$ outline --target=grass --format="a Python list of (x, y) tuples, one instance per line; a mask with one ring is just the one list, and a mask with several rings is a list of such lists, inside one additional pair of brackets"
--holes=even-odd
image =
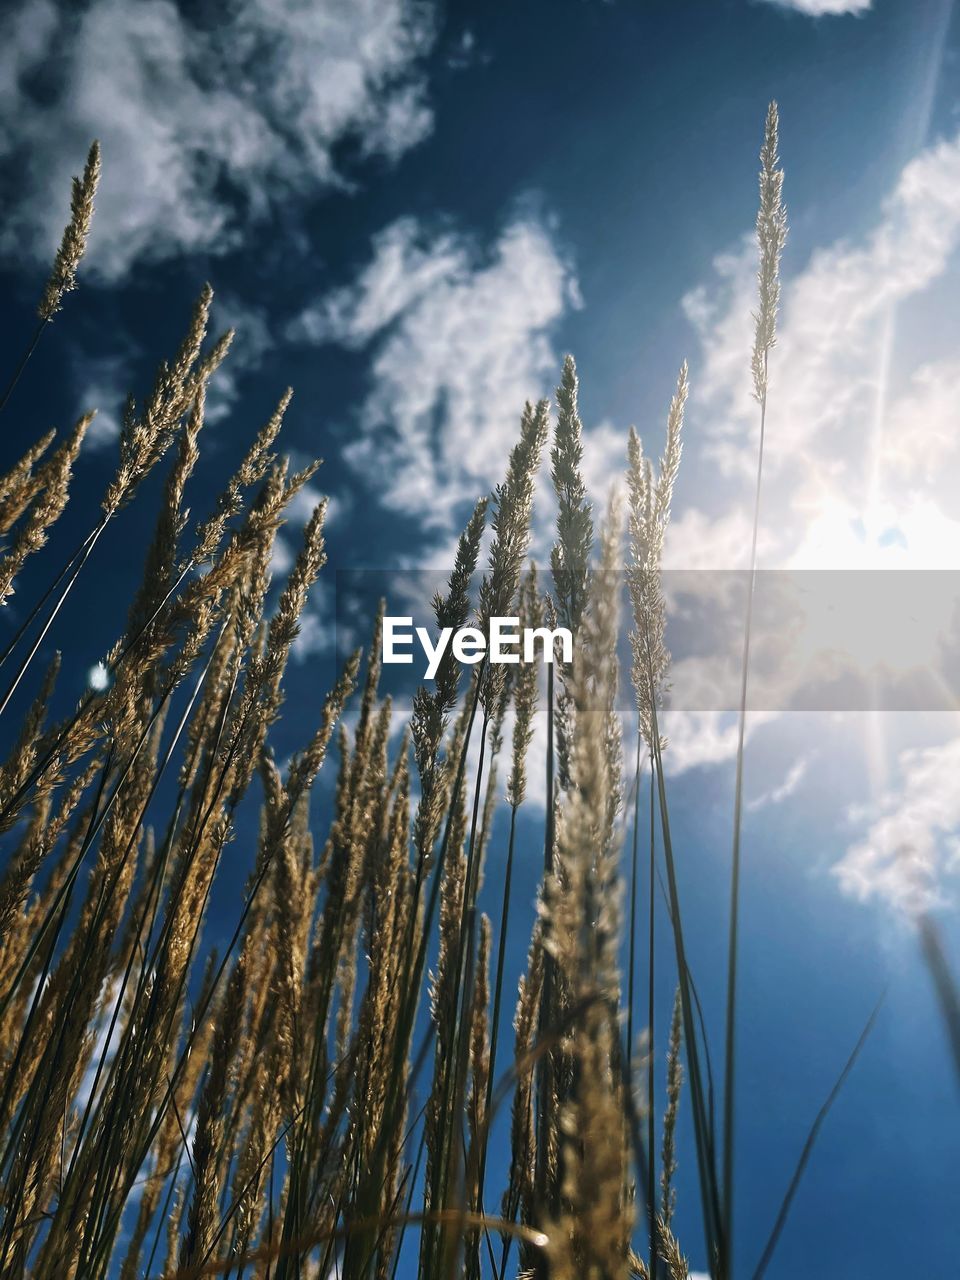
[[(503, 484), (477, 504), (434, 612), (440, 628), (512, 613), (569, 627), (578, 639), (573, 661), (548, 669), (544, 878), (517, 1001), (510, 1063), (500, 1037), (516, 836), (539, 689), (535, 671), (478, 665), (468, 682), (449, 652), (431, 686), (419, 689), (397, 750), (391, 702), (380, 695), (379, 628), (326, 694), (318, 724), (283, 770), (270, 749), (298, 621), (324, 564), (325, 502), (316, 508), (285, 584), (272, 590), (271, 553), (286, 510), (316, 468), (293, 474), (275, 446), (290, 396), (286, 392), (206, 518), (193, 523), (184, 502), (203, 439), (206, 393), (232, 337), (208, 338), (212, 292), (203, 289), (179, 349), (159, 367), (152, 394), (124, 415), (117, 468), (83, 542), (61, 565), (0, 658), (8, 670), (0, 710), (12, 748), (0, 771), (0, 829), (6, 852), (0, 884), (0, 1275), (48, 1280), (223, 1275), (381, 1280), (415, 1271), (424, 1280), (532, 1275), (567, 1280), (687, 1276), (687, 1263), (672, 1230), (678, 1109), (690, 1108), (706, 1256), (715, 1280), (733, 1280), (734, 1211), (735, 1051), (742, 766), (750, 626), (746, 619), (732, 883), (722, 1136), (717, 1132), (711, 1059), (686, 945), (658, 716), (669, 671), (659, 567), (679, 460), (688, 371), (682, 367), (656, 469), (633, 434), (625, 446), (629, 510), (612, 507), (598, 526), (584, 486), (576, 368), (568, 357), (561, 374), (549, 463), (560, 512), (548, 584), (527, 566), (535, 481), (550, 435), (550, 403), (526, 406)], [(109, 523), (160, 467), (168, 472), (141, 582), (104, 664), (107, 678), (61, 721), (49, 722), (58, 665), (38, 674), (35, 662), (67, 599), (106, 548)], [(55, 533), (89, 416), (54, 453), (44, 438), (0, 482), (4, 591)], [(752, 562), (755, 569), (765, 418), (785, 225), (773, 108), (762, 151), (759, 298), (752, 370), (762, 420)], [(3, 395), (5, 405), (77, 275), (93, 211), (100, 155), (93, 147), (32, 338)], [(637, 723), (628, 913), (622, 909), (621, 849), (629, 829), (616, 656), (623, 570), (628, 581)], [(251, 869), (227, 945), (216, 955), (204, 942), (211, 893), (231, 840), (243, 842)], [(654, 1028), (654, 906), (663, 867), (678, 991), (665, 1055)], [(505, 754), (510, 843), (497, 926), (479, 912), (480, 887)], [(818, 1132), (872, 1025), (871, 1020), (812, 1127), (756, 1275), (767, 1267)], [(336, 769), (332, 818), (322, 830), (310, 819), (310, 794), (321, 768)], [(956, 996), (932, 930), (925, 941), (956, 1044)], [(492, 1121), (509, 1103), (511, 1144), (505, 1168), (489, 1157)], [(638, 859), (640, 793), (650, 765), (649, 862)], [(17, 692), (32, 680), (36, 693), (18, 728), (9, 724)], [(668, 1059), (666, 1097), (654, 1097), (656, 1053)], [(261, 807), (257, 838), (239, 814), (252, 801)], [(619, 969), (626, 913), (630, 937), (626, 983)], [(647, 953), (646, 1010), (636, 976)], [(487, 524), (493, 535), (484, 567), (480, 549)]]

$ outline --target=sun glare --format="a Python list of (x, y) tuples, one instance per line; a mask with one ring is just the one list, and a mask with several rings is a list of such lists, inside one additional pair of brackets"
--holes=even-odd
[(826, 653), (842, 654), (849, 669), (885, 682), (912, 675), (926, 680), (942, 706), (955, 706), (955, 699), (943, 677), (944, 654), (955, 620), (960, 614), (960, 524), (946, 516), (935, 502), (922, 498), (900, 506), (877, 502), (863, 509), (832, 497), (809, 524), (802, 543), (789, 565), (791, 571), (800, 572), (804, 601), (804, 622), (797, 636), (797, 656), (808, 661)]

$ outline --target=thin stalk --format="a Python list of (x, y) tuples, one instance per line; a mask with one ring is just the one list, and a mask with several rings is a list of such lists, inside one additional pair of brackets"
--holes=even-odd
[[(0, 1101), (0, 1124), (5, 1123), (15, 1083), (43, 997), (59, 938), (68, 911), (76, 876), (69, 879), (62, 897), (58, 895), (42, 931), (35, 932), (26, 956), (7, 995), (0, 1006), (0, 1016), (4, 1015), (19, 983), (28, 971), (41, 946), (46, 926), (60, 907), (60, 918), (50, 938), (39, 977), (35, 984), (29, 1010), (23, 1024), (16, 1051), (7, 1071), (3, 1095)], [(84, 842), (86, 846), (97, 817), (112, 760), (112, 745), (103, 766)], [(7, 1157), (5, 1153), (0, 1162), (0, 1169), (5, 1168)]]
[[(88, 689), (80, 700), (74, 712), (60, 727), (55, 738), (35, 763), (30, 772), (13, 795), (6, 799), (0, 811), (0, 823), (8, 820), (11, 814), (16, 812), (31, 789), (43, 775), (77, 723), (89, 708), (92, 702), (101, 695), (96, 691)], [(109, 674), (114, 676), (133, 651), (137, 642), (155, 620), (187, 575), (189, 564), (180, 575), (150, 616), (124, 646), (114, 663), (109, 667)], [(94, 535), (88, 539), (48, 590), (49, 596)], [(25, 630), (24, 625), (0, 660), (0, 666), (13, 649)], [(52, 616), (47, 625), (47, 630), (52, 620)]]
[(708, 1259), (725, 1256), (722, 1245), (723, 1219), (705, 1102), (694, 1018), (694, 1005), (691, 993), (669, 819), (669, 814), (663, 769), (655, 700), (652, 706), (652, 739), (660, 821), (669, 891), (670, 913), (673, 930), (684, 1023), (684, 1034), (688, 1067), (706, 1250)]
[[(455, 989), (461, 992), (460, 1011), (454, 1036), (452, 1070), (448, 1069), (445, 1076), (442, 1114), (444, 1118), (443, 1136), (440, 1146), (438, 1204), (446, 1205), (454, 1170), (454, 1158), (457, 1147), (455, 1133), (466, 1088), (471, 1012), (473, 1000), (474, 960), (476, 925), (476, 899), (479, 877), (479, 859), (476, 841), (489, 717), (485, 708), (482, 724), (469, 839), (463, 904), (458, 942)], [(449, 1247), (442, 1229), (436, 1234), (442, 1253)], [(456, 1256), (455, 1248), (447, 1262), (450, 1269)], [(428, 1246), (427, 1261), (431, 1261), (433, 1250)], [(428, 1266), (427, 1275), (433, 1275), (432, 1271)]]
[[(405, 1002), (402, 1026), (406, 1034), (400, 1038), (405, 1040), (411, 1030), (418, 996), (418, 990), (424, 967), (429, 936), (439, 900), (440, 886), (448, 852), (452, 827), (453, 805), (449, 805), (441, 845), (433, 873), (433, 881), (428, 899), (412, 971), (405, 972), (407, 997)], [(478, 668), (467, 729), (461, 749), (456, 776), (451, 794), (455, 794), (462, 783), (479, 700), (479, 695), (485, 667), (485, 657)], [(415, 936), (417, 896), (411, 910), (408, 934), (408, 943), (411, 947)], [(417, 888), (422, 881), (422, 873), (418, 877)]]
[(50, 584), (32, 607), (0, 655), (0, 668), (5, 663), (53, 593), (66, 576), (93, 536), (91, 532), (84, 540), (69, 559), (65, 563), (57, 576)]
[[(688, 965), (687, 976), (704, 1050), (704, 1062), (706, 1070), (707, 1086), (708, 1148), (712, 1160), (714, 1153), (714, 1087), (712, 1065), (703, 1012), (694, 977)], [(663, 903), (669, 914), (670, 908), (669, 893), (658, 867), (656, 874)]]
[[(426, 1128), (421, 1123), (420, 1134), (407, 1201), (405, 1215), (409, 1216), (412, 1210), (412, 1204), (419, 1170), (425, 1150)], [(391, 1271), (391, 1280), (396, 1280), (400, 1257), (402, 1250), (404, 1236), (407, 1225), (405, 1221), (400, 1228)]]
[[(423, 868), (419, 863), (405, 951), (406, 956), (411, 955), (419, 923), (419, 936), (412, 966), (405, 964), (403, 979), (404, 996), (398, 1020), (391, 1065), (390, 1078), (399, 1080), (405, 1073), (403, 1065), (414, 1023), (430, 934), (439, 899), (440, 887), (450, 843), (454, 806), (449, 804), (439, 852), (433, 870), (433, 878), (422, 923), (417, 921), (416, 907)], [(370, 1158), (369, 1171), (356, 1197), (359, 1214), (361, 1218), (373, 1207), (370, 1203), (371, 1193), (378, 1195), (383, 1181), (383, 1171), (389, 1137), (394, 1121), (394, 1109), (406, 1101), (408, 1089), (396, 1091), (387, 1101), (379, 1135)], [(452, 794), (462, 785), (486, 661), (484, 656), (477, 669), (467, 729), (460, 752)], [(347, 1237), (347, 1250), (351, 1246)]]
[(0, 703), (0, 716), (7, 706), (74, 585), (82, 569), (107, 525), (107, 520), (103, 520), (86, 543), (83, 550), (70, 575), (66, 584), (49, 616), (33, 642), (32, 646), (19, 668)]
[(930, 917), (923, 917), (920, 922), (921, 943), (925, 960), (933, 980), (943, 1020), (948, 1033), (957, 1074), (960, 1082), (960, 992), (951, 974), (939, 932)]
[[(145, 925), (154, 901), (154, 889), (159, 892), (166, 863), (164, 858), (157, 858), (157, 871), (139, 917), (135, 936), (114, 1005), (108, 1030), (99, 1059), (87, 1102), (75, 1140), (73, 1156), (68, 1173), (68, 1181), (73, 1172), (76, 1160), (92, 1111), (114, 1032), (122, 1011), (125, 997)], [(176, 730), (152, 781), (120, 863), (113, 877), (115, 883), (132, 850), (148, 808), (165, 773), (188, 722), (209, 670), (216, 649), (214, 645), (183, 712)], [(137, 1009), (138, 999), (132, 1007), (130, 1018), (132, 1023)], [(220, 637), (228, 624), (224, 622)], [(137, 998), (141, 994), (138, 983)]]
[(179, 1174), (185, 1149), (182, 1143), (179, 1148), (177, 1161), (166, 1196), (162, 1212), (158, 1220), (152, 1247), (145, 1270), (144, 1275), (149, 1276), (158, 1247), (162, 1230), (168, 1219), (171, 1202)]
[(753, 1274), (753, 1280), (762, 1280), (786, 1222), (792, 1203), (821, 1128), (866, 1043), (878, 1017), (883, 1001), (882, 995), (869, 1017), (852, 1051), (812, 1125), (782, 1203), (775, 1223), (760, 1260)]
[(488, 1122), (480, 1157), (478, 1181), (477, 1209), (482, 1213), (484, 1184), (487, 1155), (487, 1142), (493, 1097), (496, 1061), (498, 1044), (507, 933), (514, 854), (517, 805), (511, 805), (510, 829), (502, 901), (497, 963), (492, 1014), (489, 1065), (485, 1104), (485, 1114)]
[(632, 841), (628, 977), (627, 1024), (627, 1058), (629, 1067), (632, 1072), (635, 1056), (634, 1017), (635, 991), (635, 973), (636, 967), (635, 954), (638, 884), (639, 793), (640, 789), (642, 735), (638, 728), (634, 788), (634, 805)]
[[(722, 1262), (725, 1280), (732, 1280), (734, 1208), (736, 1016), (741, 857), (742, 799), (746, 712), (753, 608), (757, 570), (757, 552), (767, 405), (765, 389), (760, 404), (760, 432), (752, 533), (748, 590), (743, 643), (736, 762), (727, 975), (727, 997), (725, 1031), (723, 1158), (722, 1185), (723, 1189), (726, 1249)], [(768, 359), (766, 351), (763, 355), (765, 384)]]
[(39, 320), (32, 337), (20, 359), (0, 399), (0, 413), (4, 409), (19, 381), (38, 344), (44, 330), (49, 320), (49, 318)]
[[(137, 742), (103, 810), (95, 809), (91, 819), (91, 825), (64, 882), (60, 887), (42, 922), (34, 934), (25, 956), (0, 1004), (0, 1017), (5, 1013), (16, 990), (29, 968), (44, 935), (57, 913), (61, 911), (60, 928), (63, 920), (62, 907), (76, 880), (80, 866), (116, 800), (142, 748), (171, 695), (179, 685), (175, 679), (168, 684), (146, 724), (141, 731)], [(104, 773), (97, 799), (97, 806), (105, 785), (106, 777)], [(112, 762), (112, 748), (106, 765)]]
[[(247, 898), (230, 943), (195, 1017), (193, 1027), (166, 1091), (158, 1107), (146, 1142), (125, 1177), (120, 1158), (115, 1163), (109, 1160), (111, 1142), (119, 1127), (109, 1114), (105, 1127), (108, 1136), (106, 1149), (102, 1152), (95, 1182), (99, 1202), (97, 1214), (91, 1207), (85, 1230), (81, 1263), (89, 1256), (88, 1241), (92, 1238), (89, 1248), (94, 1250), (90, 1262), (106, 1264), (104, 1250), (109, 1248), (138, 1169), (149, 1150), (169, 1103), (174, 1103), (176, 1082), (188, 1058), (196, 1030), (201, 1025), (241, 933), (254, 896), (266, 873), (265, 867)], [(217, 856), (199, 908), (166, 1026), (160, 1029), (161, 1042), (168, 1042), (173, 1030), (173, 1024), (199, 935), (200, 926), (222, 849)], [(194, 832), (194, 853), (217, 806), (239, 743), (243, 734), (245, 717), (240, 721), (207, 808)], [(117, 1173), (120, 1178), (121, 1193), (117, 1206), (111, 1210), (107, 1201), (117, 1184)], [(113, 1177), (112, 1183), (103, 1191), (100, 1184), (106, 1171)], [(164, 960), (166, 947), (158, 941), (157, 959)], [(150, 1011), (152, 1015), (154, 1000), (151, 994)]]
[[(101, 1191), (100, 1181), (108, 1168), (115, 1186), (118, 1176), (123, 1178), (123, 1171), (119, 1161), (108, 1161), (109, 1147), (117, 1128), (109, 1113), (104, 1128), (107, 1135), (108, 1148), (101, 1156), (94, 1185), (99, 1199), (99, 1209), (95, 1215), (92, 1208), (88, 1214), (83, 1243), (84, 1250), (96, 1249), (90, 1264), (108, 1247), (136, 1173), (152, 1144), (190, 1052), (197, 1028), (201, 1025), (241, 933), (247, 916), (269, 865), (269, 857), (255, 880), (246, 900), (228, 948), (194, 1018), (193, 1027), (162, 1099), (155, 1112), (146, 1142), (122, 1183), (123, 1193), (118, 1207), (111, 1211), (106, 1204), (113, 1187)], [(252, 711), (249, 707), (235, 731), (212, 796), (204, 813), (199, 815), (192, 834), (193, 856), (205, 829), (216, 808), (243, 733), (246, 717)], [(171, 901), (166, 923), (157, 941), (152, 968), (165, 957), (167, 933), (174, 906)], [(167, 1042), (172, 1031), (174, 1013), (170, 1013), (166, 1027), (160, 1030), (160, 1042)], [(233, 684), (224, 704), (218, 739), (236, 686), (237, 672)], [(186, 976), (183, 969), (175, 992), (174, 1009), (178, 1006)], [(187, 963), (188, 967), (198, 935), (199, 923), (194, 929), (189, 945)], [(212, 881), (208, 883), (199, 914), (202, 918)], [(186, 872), (186, 866), (173, 896), (179, 897)], [(150, 996), (149, 1013), (152, 1021), (156, 987)], [(81, 1256), (81, 1271), (88, 1260), (85, 1251)]]
[[(656, 1193), (653, 1175), (655, 1143), (654, 1089), (654, 977), (655, 809), (653, 769), (651, 760), (648, 953), (648, 1002), (647, 1139), (651, 1172), (649, 1194), (647, 1198), (647, 1217), (649, 1252), (648, 1270), (652, 1280), (656, 1280), (658, 1265)], [(635, 1063), (634, 1011), (635, 997), (635, 951), (638, 889), (639, 801), (643, 734), (638, 729), (635, 774), (631, 877), (629, 965), (627, 1027), (627, 1063), (629, 1076), (632, 1081)]]
[(648, 906), (649, 915), (648, 932), (648, 1020), (649, 1034), (647, 1088), (648, 1100), (648, 1144), (650, 1167), (650, 1180), (648, 1200), (650, 1257), (649, 1270), (651, 1280), (656, 1280), (659, 1269), (659, 1239), (657, 1221), (655, 1162), (655, 1064), (654, 1057), (655, 1035), (655, 860), (655, 806), (653, 757), (651, 752), (650, 767), (650, 824)]
[[(538, 1085), (536, 1095), (537, 1117), (537, 1139), (535, 1173), (535, 1199), (541, 1213), (546, 1206), (547, 1178), (547, 1158), (551, 1117), (552, 1075), (552, 1056), (549, 1051), (542, 1055), (538, 1063)], [(554, 740), (555, 726), (554, 663), (547, 666), (547, 743), (546, 766), (546, 805), (544, 851), (544, 886), (554, 870), (555, 817), (554, 810)], [(543, 950), (543, 983), (538, 1021), (538, 1037), (542, 1038), (552, 1021), (553, 985), (553, 961), (548, 949)], [(546, 1274), (545, 1259), (537, 1258), (537, 1276), (544, 1280)]]

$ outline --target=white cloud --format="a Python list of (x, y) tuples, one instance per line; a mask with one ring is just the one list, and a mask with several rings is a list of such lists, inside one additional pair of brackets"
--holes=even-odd
[(530, 214), (514, 217), (486, 254), (464, 236), (449, 230), (432, 235), (409, 217), (389, 226), (375, 238), (373, 257), (352, 285), (333, 292), (306, 311), (292, 327), (293, 334), (311, 342), (337, 341), (355, 348), (375, 343), (371, 368), (372, 386), (360, 414), (361, 438), (346, 448), (346, 458), (375, 485), (385, 505), (419, 516), (427, 527), (447, 532), (455, 506), (491, 488), (502, 476), (508, 452), (517, 437), (523, 403), (548, 391), (559, 365), (547, 335), (566, 309), (579, 303), (573, 274), (543, 220)]
[(325, 496), (327, 503), (324, 524), (325, 528), (340, 516), (343, 505), (333, 496), (326, 496), (315, 483), (308, 483), (301, 488), (288, 505), (285, 512), (285, 519), (298, 528), (306, 525), (313, 515), (316, 508)]
[(746, 806), (749, 811), (757, 811), (768, 806), (781, 804), (796, 793), (806, 776), (809, 767), (811, 756), (804, 756), (795, 762), (779, 784), (755, 797)]
[[(344, 628), (337, 616), (336, 610), (335, 589), (331, 577), (322, 574), (311, 589), (309, 601), (299, 620), (299, 630), (291, 648), (291, 658), (299, 663), (314, 657), (327, 656), (336, 652), (338, 639), (340, 649), (349, 648), (345, 643)], [(296, 551), (287, 546), (287, 553), (294, 557)]]
[(773, 3), (785, 8), (791, 8), (812, 16), (855, 14), (865, 13), (872, 8), (872, 0), (765, 0), (769, 3)]
[(227, 358), (216, 372), (209, 385), (205, 408), (206, 423), (217, 422), (229, 416), (240, 395), (240, 383), (243, 376), (261, 367), (265, 356), (275, 347), (275, 340), (266, 310), (229, 294), (218, 294), (215, 300), (213, 314), (213, 328), (217, 336), (228, 329), (234, 329), (234, 338)]
[[(871, 231), (858, 242), (842, 240), (814, 252), (799, 273), (786, 275), (779, 343), (772, 359), (765, 457), (763, 566), (875, 568), (897, 557), (898, 534), (910, 523), (914, 534), (908, 557), (897, 561), (915, 566), (939, 557), (937, 540), (924, 534), (936, 525), (942, 536), (958, 478), (955, 409), (960, 373), (954, 358), (939, 356), (945, 319), (942, 283), (957, 279), (957, 248), (960, 243), (960, 138), (926, 148), (903, 168)], [(685, 308), (702, 341), (702, 359), (694, 363), (690, 421), (728, 482), (741, 512), (749, 511), (758, 437), (758, 409), (752, 398), (748, 367), (755, 288), (755, 249), (749, 236), (739, 248), (716, 258), (714, 280), (686, 296)], [(688, 521), (700, 520), (695, 541), (710, 543), (711, 515), (686, 513)], [(953, 530), (951, 551), (960, 554), (960, 528)]]
[(583, 434), (583, 445), (584, 451), (581, 470), (587, 494), (593, 505), (597, 517), (601, 517), (606, 510), (612, 491), (622, 498), (626, 487), (625, 481), (627, 461), (628, 429), (617, 427), (606, 421), (594, 427), (585, 426)]
[(94, 1022), (94, 1039), (85, 1068), (72, 1103), (78, 1111), (83, 1109), (90, 1100), (95, 1082), (102, 1088), (105, 1076), (96, 1081), (101, 1056), (107, 1065), (114, 1056), (122, 1033), (122, 1020), (118, 1019), (111, 1029), (111, 1021), (117, 994), (117, 982), (110, 981), (105, 984), (101, 992), (101, 998)]
[[(795, 271), (787, 254), (780, 341), (772, 359), (761, 530), (761, 567), (821, 568), (950, 568), (960, 556), (960, 524), (955, 518), (960, 462), (955, 425), (960, 369), (953, 354), (949, 304), (960, 276), (960, 137), (927, 147), (904, 166), (869, 230), (857, 239), (842, 239), (816, 251)], [(694, 361), (689, 435), (704, 439), (727, 484), (712, 487), (710, 512), (686, 508), (669, 535), (668, 555), (678, 568), (697, 547), (711, 547), (722, 569), (741, 563), (746, 555), (758, 432), (757, 407), (750, 395), (748, 358), (755, 287), (755, 250), (748, 240), (717, 259), (714, 280), (685, 299), (687, 312), (702, 341), (701, 361)], [(960, 807), (954, 783), (960, 742), (939, 748), (907, 751), (901, 755), (902, 789), (883, 794), (861, 838), (850, 845), (834, 870), (844, 892), (912, 909), (948, 898), (949, 871), (956, 868)], [(711, 740), (714, 758), (730, 745), (730, 734), (718, 733)]]
[(79, 388), (78, 403), (82, 412), (93, 408), (97, 411), (83, 443), (88, 451), (112, 447), (120, 436), (122, 411), (125, 397), (124, 383), (128, 373), (128, 357), (111, 357), (88, 358), (76, 367)]
[(960, 361), (948, 359), (923, 364), (913, 372), (909, 385), (889, 412), (882, 447), (883, 466), (895, 469), (905, 481), (933, 483), (938, 479), (945, 460), (952, 458), (960, 446), (960, 437), (956, 429), (957, 406), (960, 402)]
[[(162, 259), (183, 251), (221, 251), (236, 243), (246, 223), (294, 195), (346, 182), (335, 166), (332, 150), (343, 140), (357, 139), (361, 152), (395, 159), (425, 136), (432, 124), (420, 62), (435, 36), (433, 7), (424, 0), (242, 0), (217, 11), (216, 25), (191, 22), (171, 0), (94, 0), (79, 10), (42, 3), (23, 6), (0, 26), (0, 99), (6, 124), (0, 124), (0, 158), (15, 166), (21, 201), (0, 242), (5, 250), (49, 255), (65, 220), (70, 175), (78, 170), (93, 136), (103, 144), (104, 172), (91, 242), (90, 262), (107, 279), (122, 276), (136, 258)], [(56, 72), (36, 87), (40, 68), (56, 65)]]
[[(205, 421), (208, 427), (228, 417), (239, 399), (241, 378), (260, 367), (266, 355), (274, 346), (274, 340), (265, 311), (226, 294), (216, 298), (213, 315), (213, 330), (218, 336), (228, 328), (235, 329), (235, 336), (228, 356), (209, 382), (205, 408)], [(77, 391), (78, 412), (96, 408), (96, 415), (84, 441), (86, 450), (96, 450), (113, 446), (119, 437), (124, 403), (133, 386), (133, 367), (142, 355), (133, 342), (127, 338), (122, 355), (100, 356), (90, 355), (78, 347), (73, 354), (73, 376)], [(134, 393), (140, 398), (143, 392), (142, 388)]]
[(300, 617), (298, 634), (292, 645), (291, 654), (295, 661), (302, 662), (312, 657), (331, 653), (333, 649), (333, 627), (312, 610), (307, 610)]
[[(687, 506), (673, 515), (667, 530), (663, 561), (665, 570), (690, 571), (729, 571), (749, 569), (749, 557), (752, 521), (745, 509), (736, 507), (717, 517), (710, 517), (694, 506)], [(758, 538), (758, 549), (761, 553), (769, 541), (765, 529), (762, 540)]]
[(409, 309), (467, 269), (466, 250), (462, 240), (452, 233), (437, 235), (430, 241), (414, 218), (401, 218), (387, 227), (374, 238), (373, 257), (351, 285), (335, 290), (303, 313), (292, 327), (293, 335), (315, 343), (334, 341), (358, 350)]
[[(738, 720), (736, 715), (724, 712), (692, 712), (669, 709), (663, 713), (661, 728), (668, 741), (667, 750), (662, 754), (666, 774), (675, 776), (694, 768), (709, 767), (725, 764), (736, 757), (738, 734)], [(774, 718), (771, 712), (755, 712), (748, 715), (745, 728), (745, 743), (749, 741), (758, 728)]]
[(269, 565), (271, 575), (275, 581), (286, 577), (295, 562), (295, 553), (288, 540), (278, 533), (274, 538)]
[[(960, 791), (955, 784), (960, 763), (960, 737), (936, 746), (903, 750), (899, 757), (901, 786), (883, 793), (873, 811), (871, 824), (861, 840), (850, 846), (832, 870), (844, 890), (863, 901), (874, 898), (913, 913), (952, 900), (948, 878), (960, 871)], [(862, 810), (850, 813), (853, 820), (864, 817)]]

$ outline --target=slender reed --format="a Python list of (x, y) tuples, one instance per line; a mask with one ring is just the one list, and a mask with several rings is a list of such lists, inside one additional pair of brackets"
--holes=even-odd
[(37, 346), (46, 326), (61, 307), (65, 294), (76, 288), (76, 273), (85, 252), (94, 210), (94, 200), (101, 172), (100, 145), (95, 139), (90, 148), (82, 176), (73, 178), (70, 219), (65, 228), (50, 275), (45, 286), (37, 311), (38, 321), (31, 338), (0, 398), (0, 413), (4, 409)]
[(724, 1280), (732, 1280), (733, 1268), (737, 973), (740, 895), (743, 768), (752, 617), (757, 568), (757, 551), (768, 396), (769, 355), (776, 343), (780, 293), (780, 263), (787, 232), (786, 210), (783, 201), (783, 174), (779, 159), (779, 116), (777, 103), (771, 102), (768, 112), (763, 146), (761, 150), (760, 203), (757, 219), (757, 238), (759, 253), (758, 286), (759, 305), (756, 315), (755, 337), (751, 363), (754, 396), (761, 412), (742, 661), (736, 760), (727, 979), (723, 1128), (724, 1254), (720, 1262)]
[[(514, 1240), (522, 1280), (682, 1280), (690, 1270), (674, 1231), (681, 1085), (687, 1084), (707, 1267), (731, 1280), (732, 1171), (720, 1178), (707, 1024), (689, 966), (659, 727), (669, 676), (661, 561), (680, 458), (688, 375), (682, 366), (656, 466), (629, 433), (627, 555), (616, 501), (595, 541), (575, 362), (563, 360), (550, 469), (558, 511), (548, 593), (529, 562), (537, 472), (548, 436), (549, 404), (526, 404), (503, 482), (469, 514), (449, 578), (432, 603), (440, 629), (518, 615), (524, 628), (570, 629), (573, 657), (547, 665), (543, 879), (524, 905), (516, 900), (534, 817), (528, 775), (540, 689), (539, 663), (476, 663), (465, 680), (451, 645), (405, 721), (381, 673), (382, 604), (362, 667), (359, 652), (345, 662), (292, 755), (276, 729), (297, 730), (307, 712), (284, 706), (287, 667), (312, 588), (326, 570), (325, 499), (312, 510), (290, 572), (275, 575), (277, 531), (318, 465), (295, 471), (275, 444), (292, 394), (287, 390), (205, 515), (192, 522), (186, 498), (204, 446), (205, 405), (231, 337), (208, 344), (213, 292), (202, 290), (185, 337), (142, 403), (127, 403), (115, 471), (79, 545), (65, 559), (58, 538), (87, 418), (61, 444), (45, 434), (0, 476), (0, 604), (47, 555), (61, 565), (0, 654), (8, 757), (0, 763), (0, 1272), (14, 1280), (180, 1280), (207, 1275), (284, 1280), (508, 1279)], [(65, 608), (118, 512), (153, 491), (159, 505), (140, 575), (101, 662), (107, 680), (58, 720), (71, 649), (34, 671), (47, 641), (61, 639)], [(760, 312), (753, 369), (764, 441), (768, 355), (775, 338), (779, 255), (784, 233), (773, 107), (763, 154)], [(673, 934), (677, 990), (666, 1048), (666, 1102), (656, 1151), (655, 967), (658, 881)], [(73, 215), (40, 310), (42, 328), (73, 286), (89, 229), (100, 159), (96, 147), (74, 191)], [(627, 854), (618, 641), (624, 567), (630, 600), (630, 659), (637, 728), (631, 852)], [(872, 1019), (811, 1128), (756, 1273), (768, 1266), (824, 1120), (866, 1040)], [(497, 1079), (509, 993), (507, 963), (525, 904), (532, 928), (513, 1018), (512, 1058)], [(643, 1017), (640, 987), (643, 878), (648, 888), (645, 1090), (634, 1086)], [(641, 863), (640, 791), (644, 758), (650, 762), (649, 867)], [(925, 939), (948, 1023), (955, 1003), (940, 950)], [(732, 1105), (735, 944), (732, 953), (725, 1104)], [(504, 835), (502, 884), (484, 886), (485, 862)], [(509, 1146), (500, 1153), (498, 1109), (510, 1100)], [(630, 872), (629, 947), (623, 948), (624, 870)], [(488, 514), (492, 530), (482, 577), (478, 570)], [(14, 699), (35, 680), (18, 725)], [(170, 467), (164, 484), (144, 484), (160, 464)], [(755, 570), (760, 484), (759, 469), (752, 559)], [(332, 755), (330, 786), (314, 785)]]

